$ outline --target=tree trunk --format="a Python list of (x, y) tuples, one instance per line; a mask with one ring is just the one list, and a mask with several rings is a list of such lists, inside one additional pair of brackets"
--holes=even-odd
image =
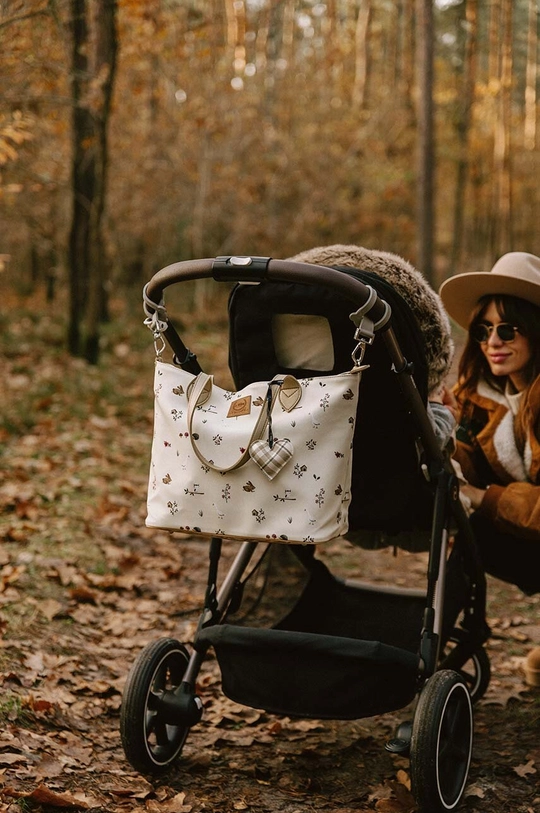
[(500, 86), (498, 101), (494, 145), (494, 163), (496, 227), (493, 237), (492, 254), (498, 256), (511, 250), (512, 242), (511, 167), (510, 156), (511, 148), (510, 144), (512, 71), (512, 41), (513, 27), (512, 0), (504, 0), (501, 9), (502, 39)]
[(537, 128), (536, 119), (537, 97), (538, 55), (538, 34), (537, 30), (538, 18), (538, 0), (529, 0), (529, 12), (527, 46), (526, 83), (525, 96), (524, 146), (528, 150), (534, 150), (536, 146)]
[(418, 178), (417, 201), (417, 264), (419, 269), (431, 283), (435, 285), (433, 256), (435, 219), (434, 214), (434, 139), (433, 116), (433, 60), (434, 50), (433, 13), (432, 0), (416, 0), (417, 23), (416, 52), (418, 84)]
[(401, 0), (399, 7), (400, 27), (400, 43), (401, 57), (400, 84), (406, 105), (412, 112), (414, 108), (413, 100), (414, 88), (415, 15), (414, 10), (415, 0)]
[(71, 354), (79, 355), (81, 351), (81, 323), (83, 315), (83, 304), (86, 298), (86, 283), (88, 278), (89, 264), (90, 205), (94, 195), (94, 181), (93, 162), (91, 156), (91, 146), (93, 138), (93, 124), (89, 109), (83, 99), (88, 77), (88, 28), (86, 18), (86, 0), (71, 0), (71, 18), (70, 22), (72, 51), (72, 173), (72, 217), (69, 241), (69, 281), (70, 305), (68, 331), (68, 349)]
[(94, 195), (90, 212), (91, 239), (89, 256), (91, 272), (87, 313), (87, 332), (85, 356), (90, 363), (97, 363), (99, 355), (99, 331), (100, 323), (107, 311), (106, 294), (106, 276), (107, 264), (104, 246), (102, 222), (105, 205), (108, 161), (108, 126), (116, 64), (117, 45), (116, 26), (116, 0), (95, 0), (95, 36), (93, 74), (93, 121), (95, 133), (94, 139)]
[(460, 29), (465, 31), (465, 40), (463, 62), (463, 86), (459, 106), (456, 127), (458, 142), (458, 155), (454, 209), (453, 236), (450, 265), (450, 274), (456, 273), (460, 260), (463, 245), (464, 225), (464, 217), (469, 161), (469, 133), (473, 108), (476, 76), (476, 58), (478, 19), (477, 0), (466, 0), (465, 9), (465, 26), (462, 25), (463, 21), (459, 20)]
[(358, 10), (358, 15), (356, 23), (355, 48), (355, 71), (352, 95), (352, 102), (354, 107), (361, 110), (365, 104), (365, 97), (367, 80), (368, 64), (368, 31), (371, 8), (371, 4), (370, 0), (362, 0), (361, 4)]

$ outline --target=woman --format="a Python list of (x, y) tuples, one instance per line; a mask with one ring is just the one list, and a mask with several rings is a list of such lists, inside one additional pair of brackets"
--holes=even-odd
[[(500, 258), (490, 272), (461, 274), (448, 279), (440, 288), (440, 296), (450, 316), (460, 325), (468, 330), (468, 337), (459, 365), (455, 393), (458, 404), (458, 424), (455, 456), (468, 483), (460, 489), (470, 501), (473, 510), (470, 518), (486, 571), (501, 579), (515, 584), (527, 594), (540, 592), (540, 258), (524, 252), (512, 252)], [(540, 646), (529, 653), (526, 666), (527, 680), (532, 685), (540, 685)]]

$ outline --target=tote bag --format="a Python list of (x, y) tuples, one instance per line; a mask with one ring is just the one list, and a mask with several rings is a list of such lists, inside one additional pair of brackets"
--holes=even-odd
[(154, 390), (155, 398), (154, 426), (148, 494), (146, 526), (206, 536), (311, 544), (326, 541), (347, 532), (352, 463), (352, 441), (354, 433), (361, 372), (355, 368), (350, 373), (297, 380), (291, 375), (276, 376), (271, 382), (255, 382), (237, 393), (222, 389), (206, 374), (193, 375), (171, 364), (156, 360)]

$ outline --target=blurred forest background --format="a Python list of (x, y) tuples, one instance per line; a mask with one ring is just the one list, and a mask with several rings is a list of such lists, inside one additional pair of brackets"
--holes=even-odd
[(510, 249), (540, 253), (540, 147), (538, 133), (538, 0), (171, 0), (0, 0), (0, 290), (28, 294), (40, 287), (51, 300), (59, 290), (68, 291), (69, 349), (96, 361), (100, 321), (107, 315), (106, 293), (113, 286), (139, 287), (161, 266), (178, 260), (232, 253), (286, 257), (311, 246), (341, 242), (394, 251), (417, 264), (434, 285), (455, 271), (489, 269), (495, 258)]

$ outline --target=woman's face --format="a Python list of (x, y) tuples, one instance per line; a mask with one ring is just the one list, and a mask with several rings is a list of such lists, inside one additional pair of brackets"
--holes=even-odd
[[(526, 368), (532, 356), (532, 351), (529, 339), (517, 331), (515, 337), (511, 342), (506, 342), (500, 339), (496, 331), (492, 329), (486, 341), (480, 343), (480, 347), (494, 376), (508, 376), (517, 391), (523, 390), (529, 384), (526, 373)], [(495, 304), (491, 302), (480, 320), (482, 324), (495, 327), (499, 324), (506, 321), (500, 315)]]

